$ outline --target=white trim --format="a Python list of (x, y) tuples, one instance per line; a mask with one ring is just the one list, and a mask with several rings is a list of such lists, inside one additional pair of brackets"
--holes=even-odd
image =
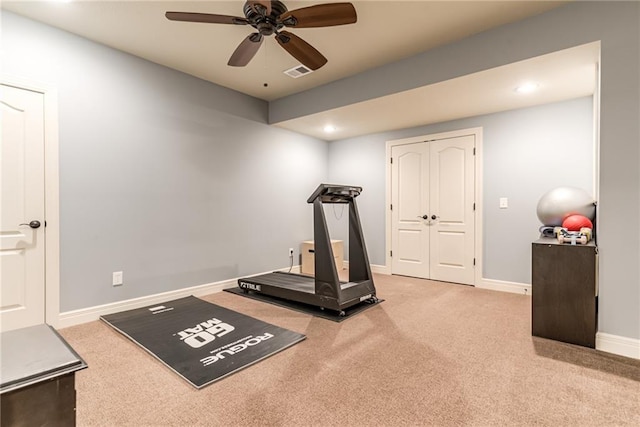
[(201, 296), (222, 291), (224, 289), (237, 286), (237, 278), (224, 281), (218, 282), (151, 295), (82, 309), (65, 312), (60, 314), (58, 327), (63, 328), (98, 320), (103, 315), (139, 308), (175, 299), (192, 295), (197, 296)]
[(393, 146), (409, 144), (426, 141), (453, 138), (471, 135), (475, 136), (475, 175), (474, 179), (475, 183), (475, 202), (476, 206), (475, 215), (475, 225), (474, 229), (475, 239), (475, 246), (474, 250), (476, 262), (474, 278), (474, 286), (482, 282), (482, 213), (483, 209), (482, 200), (482, 192), (483, 184), (482, 179), (483, 127), (471, 128), (434, 134), (424, 135), (408, 138), (386, 141), (386, 147), (385, 160), (386, 164), (385, 171), (385, 259), (384, 274), (393, 274), (391, 268), (392, 262), (390, 254), (391, 248), (391, 215), (390, 211), (391, 199), (391, 151)]
[[(598, 51), (598, 60), (595, 65), (595, 86), (592, 99), (593, 105), (593, 166), (593, 197), (596, 202), (595, 213), (595, 240), (597, 244), (597, 237), (600, 227), (600, 208), (599, 204), (600, 194), (600, 123), (601, 112), (600, 110), (601, 102), (601, 48)], [(599, 284), (599, 272), (597, 271), (596, 280)]]
[[(236, 287), (238, 278), (234, 278), (227, 280), (185, 288), (116, 302), (60, 313), (58, 328), (64, 328), (98, 320), (100, 316), (125, 311), (163, 302), (192, 295), (195, 296), (203, 296), (223, 291), (225, 289)], [(299, 273), (301, 266), (294, 266), (290, 269), (292, 273)], [(251, 277), (267, 273), (258, 273), (252, 275), (242, 276), (245, 277)], [(277, 271), (289, 271), (289, 267)]]
[(623, 356), (636, 359), (640, 359), (640, 339), (636, 339), (613, 335), (601, 332), (597, 332), (596, 335), (596, 350)]
[(476, 283), (476, 287), (484, 289), (520, 294), (531, 295), (532, 289), (530, 284), (519, 283), (515, 282), (504, 281), (491, 279), (482, 278)]
[(476, 205), (475, 218), (475, 263), (475, 286), (482, 284), (488, 279), (483, 279), (483, 178), (483, 127), (471, 129), (475, 132), (475, 146), (476, 150), (475, 161), (475, 201)]
[(32, 91), (42, 93), (44, 98), (45, 189), (45, 220), (46, 224), (45, 233), (45, 321), (54, 327), (58, 326), (59, 317), (60, 283), (60, 243), (59, 210), (59, 157), (58, 114), (58, 95), (57, 88), (51, 84), (32, 80), (3, 73), (0, 79), (2, 84)]
[[(477, 288), (520, 294), (531, 295), (532, 291), (531, 285), (523, 283), (504, 281), (492, 279), (481, 278), (476, 284)], [(372, 274), (373, 273), (388, 275), (392, 275), (388, 266), (380, 265), (371, 265)], [(348, 261), (344, 261), (345, 268), (348, 268)], [(421, 279), (425, 281), (430, 279)]]
[(388, 275), (391, 275), (390, 268), (384, 265), (378, 265), (372, 264), (370, 266), (372, 273)]
[[(593, 148), (594, 152), (593, 167), (593, 195), (595, 200), (598, 201), (599, 197), (600, 155), (600, 116), (601, 84), (601, 72), (600, 49), (598, 55), (598, 60), (595, 65), (595, 87), (592, 101), (593, 103)], [(596, 214), (596, 221), (598, 220), (598, 216)]]
[(392, 227), (391, 226), (392, 217), (390, 208), (392, 199), (391, 198), (392, 183), (391, 182), (391, 174), (392, 170), (391, 161), (392, 146), (395, 141), (387, 141), (385, 151), (385, 204), (384, 208), (385, 212), (385, 266), (389, 274), (393, 274), (391, 269), (392, 261), (390, 254), (391, 246)]

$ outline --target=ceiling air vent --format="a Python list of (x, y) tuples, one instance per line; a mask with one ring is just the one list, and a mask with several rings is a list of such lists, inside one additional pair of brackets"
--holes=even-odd
[(304, 65), (301, 64), (285, 71), (284, 72), (284, 73), (293, 78), (298, 78), (313, 72), (314, 71)]

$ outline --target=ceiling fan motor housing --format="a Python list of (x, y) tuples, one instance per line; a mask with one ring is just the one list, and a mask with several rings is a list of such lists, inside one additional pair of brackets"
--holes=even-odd
[(271, 35), (282, 28), (283, 24), (279, 20), (280, 15), (288, 11), (287, 7), (281, 1), (271, 1), (271, 11), (269, 15), (264, 14), (265, 11), (260, 4), (255, 5), (250, 2), (246, 2), (243, 8), (244, 14), (251, 26), (257, 29), (259, 33), (265, 36)]

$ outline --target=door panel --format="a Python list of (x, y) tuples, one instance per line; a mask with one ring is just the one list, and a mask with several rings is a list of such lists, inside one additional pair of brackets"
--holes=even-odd
[(392, 272), (396, 274), (418, 277), (428, 277), (429, 271), (429, 232), (422, 217), (428, 210), (428, 177), (429, 153), (425, 144), (406, 144), (392, 147), (392, 170), (391, 174), (392, 186)]
[[(2, 124), (0, 188), (0, 323), (3, 331), (44, 323), (45, 316), (44, 299), (44, 149), (44, 99), (42, 94), (5, 85), (0, 85), (0, 108)], [(25, 224), (34, 220), (38, 221), (43, 225), (38, 228), (32, 228)]]
[(398, 231), (398, 241), (397, 258), (404, 262), (411, 262), (418, 263), (422, 262), (421, 256), (425, 248), (422, 243), (423, 237), (420, 230), (412, 230), (402, 229)]
[(466, 136), (435, 141), (430, 143), (431, 213), (437, 217), (431, 225), (430, 242), (430, 263), (431, 279), (467, 284), (474, 284), (474, 268), (475, 218), (473, 209), (475, 189), (474, 181), (475, 169), (473, 152), (474, 144), (474, 135)]
[(432, 167), (432, 191), (431, 195), (433, 212), (437, 212), (441, 224), (459, 224), (465, 221), (465, 202), (464, 198), (465, 192), (464, 180), (465, 176), (465, 153), (463, 148), (447, 146), (442, 147), (440, 143), (432, 145), (432, 155), (435, 163)]
[(423, 183), (421, 177), (424, 154), (416, 152), (406, 152), (401, 154), (397, 158), (398, 177), (399, 189), (399, 198), (397, 204), (398, 220), (404, 223), (413, 224), (417, 224), (417, 219), (422, 213), (422, 197), (420, 196), (423, 191)]
[(436, 238), (437, 244), (434, 249), (438, 251), (436, 258), (438, 263), (443, 266), (454, 267), (464, 267), (464, 251), (461, 249), (464, 248), (464, 233), (444, 231), (438, 231)]

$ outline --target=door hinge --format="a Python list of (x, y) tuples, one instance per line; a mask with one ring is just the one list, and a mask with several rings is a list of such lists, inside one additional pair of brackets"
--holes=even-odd
[(393, 164), (393, 159), (391, 156), (390, 161), (390, 163)]
[(473, 263), (474, 267), (476, 264), (476, 260), (477, 259), (473, 258)]
[(473, 154), (475, 157), (476, 153), (476, 149), (474, 146), (473, 150)]
[(390, 257), (392, 257), (392, 251), (390, 251)]
[(473, 211), (477, 210), (476, 209), (476, 204), (474, 201), (473, 206)]
[(393, 210), (393, 206), (392, 203), (390, 206), (390, 210)]

